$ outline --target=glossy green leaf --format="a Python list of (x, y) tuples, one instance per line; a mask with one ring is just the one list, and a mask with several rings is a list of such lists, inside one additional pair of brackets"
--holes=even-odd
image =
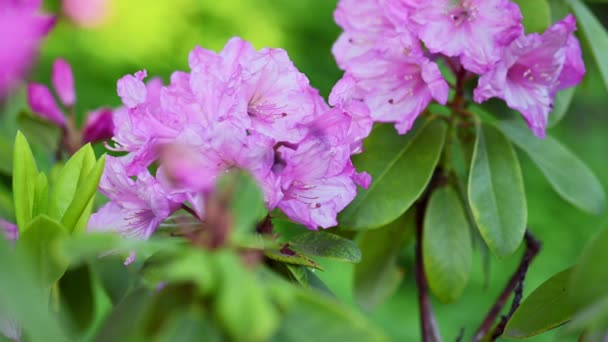
[(48, 181), (46, 175), (43, 173), (39, 173), (36, 180), (34, 191), (34, 198), (33, 203), (32, 216), (35, 217), (40, 214), (47, 214), (48, 210), (48, 205), (49, 201), (48, 194)]
[(500, 122), (499, 127), (513, 143), (526, 152), (544, 174), (551, 185), (562, 198), (579, 208), (591, 213), (598, 214), (602, 212), (605, 206), (605, 193), (601, 184), (590, 169), (571, 152), (549, 135), (544, 139), (539, 139), (533, 135), (527, 127), (514, 121)]
[(61, 309), (69, 319), (71, 327), (77, 332), (84, 332), (93, 323), (95, 311), (95, 301), (93, 291), (93, 280), (90, 268), (86, 265), (82, 265), (76, 268), (68, 270), (59, 281), (59, 285)]
[(423, 229), (423, 261), (430, 289), (442, 302), (451, 302), (459, 298), (469, 281), (472, 261), (472, 249), (470, 229), (460, 198), (453, 188), (445, 186), (435, 190), (431, 195), (425, 214)]
[(235, 255), (226, 253), (221, 255), (218, 259), (218, 269), (222, 270), (222, 279), (219, 286), (220, 291), (215, 300), (214, 310), (217, 318), (233, 341), (240, 341), (248, 340), (255, 341), (265, 341), (273, 334), (279, 323), (279, 316), (277, 310), (272, 304), (254, 275), (243, 268), (241, 263)]
[(584, 35), (589, 44), (588, 45), (590, 48), (603, 80), (606, 90), (608, 90), (608, 63), (605, 62), (608, 60), (608, 33), (602, 24), (594, 15), (586, 5), (580, 0), (565, 0), (570, 6), (576, 17), (578, 26)]
[(358, 263), (361, 259), (361, 252), (356, 244), (352, 241), (331, 233), (320, 231), (311, 231), (296, 236), (291, 239), (288, 247), (305, 255), (323, 257), (340, 261)]
[(504, 332), (504, 337), (521, 339), (533, 336), (554, 328), (561, 325), (571, 319), (574, 311), (568, 300), (569, 286), (569, 281), (572, 269), (567, 269), (553, 276), (537, 288), (529, 295), (524, 300), (509, 321)]
[(96, 193), (99, 182), (104, 169), (105, 160), (105, 156), (102, 156), (86, 176), (86, 181), (78, 191), (78, 195), (72, 200), (63, 217), (61, 220), (62, 224), (72, 231), (73, 231), (76, 225), (84, 213), (91, 199)]
[(552, 127), (558, 124), (565, 116), (567, 114), (575, 92), (576, 88), (572, 87), (558, 92), (555, 97), (554, 102), (553, 109), (550, 113), (548, 123), (548, 127)]
[(601, 232), (590, 241), (585, 248), (579, 260), (578, 264), (574, 269), (571, 279), (571, 288), (570, 297), (576, 308), (583, 308), (591, 305), (603, 298), (607, 296), (608, 285), (608, 268), (603, 261), (608, 260), (608, 229), (604, 228)]
[(383, 333), (362, 316), (354, 311), (345, 308), (340, 303), (315, 292), (303, 290), (298, 292), (295, 301), (286, 313), (278, 331), (271, 341), (280, 341), (303, 342), (312, 340), (316, 342), (355, 341), (365, 341), (374, 342), (387, 340)]
[(398, 255), (408, 241), (411, 241), (414, 235), (414, 228), (415, 210), (410, 210), (393, 222), (379, 229), (366, 231), (360, 239), (360, 248), (362, 252), (362, 261), (355, 266), (354, 277), (354, 295), (357, 302), (367, 310), (371, 310), (388, 298), (395, 291), (403, 276), (403, 271), (398, 268), (396, 263)]
[(57, 257), (54, 249), (61, 240), (65, 239), (68, 235), (66, 228), (56, 221), (45, 215), (41, 215), (32, 220), (20, 235), (16, 242), (16, 251), (27, 258), (32, 264), (40, 281), (43, 286), (49, 286), (55, 282), (63, 275), (67, 268), (67, 263), (64, 259)]
[(523, 180), (519, 163), (512, 145), (500, 131), (492, 126), (482, 123), (478, 128), (477, 138), (469, 176), (468, 189), (469, 202), (473, 215), (483, 239), (497, 257), (505, 257), (514, 252), (520, 244), (523, 238), (527, 222), (527, 211)]
[(398, 135), (395, 131), (393, 126), (384, 124), (376, 127), (364, 142), (365, 153), (353, 156), (353, 161), (358, 170), (362, 170), (370, 173), (373, 179), (368, 190), (360, 189), (357, 197), (339, 216), (340, 225), (346, 229), (360, 230), (365, 229), (379, 228), (393, 221), (403, 214), (423, 192), (431, 177), (440, 157), (446, 134), (446, 124), (440, 120), (435, 120), (425, 124), (418, 129), (405, 135)]
[(57, 220), (61, 220), (68, 207), (77, 196), (79, 182), (86, 180), (86, 176), (88, 172), (84, 171), (84, 160), (89, 158), (88, 154), (93, 153), (90, 145), (86, 145), (70, 158), (57, 175), (52, 186), (49, 211), (49, 215)]
[(541, 33), (549, 27), (551, 23), (551, 9), (547, 0), (514, 0), (514, 2), (518, 4), (523, 16), (523, 23), (526, 33), (536, 32)]
[(16, 137), (13, 156), (13, 176), (12, 180), (15, 215), (17, 224), (22, 233), (32, 218), (32, 214), (36, 180), (38, 173), (37, 166), (28, 143), (22, 133), (18, 132)]
[(322, 270), (322, 267), (316, 262), (310, 258), (303, 254), (296, 251), (290, 249), (287, 247), (279, 250), (271, 249), (265, 249), (264, 254), (267, 258), (289, 264), (300, 265), (314, 268)]

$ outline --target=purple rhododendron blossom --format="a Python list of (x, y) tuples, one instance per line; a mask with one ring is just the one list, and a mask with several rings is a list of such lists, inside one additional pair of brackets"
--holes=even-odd
[(123, 160), (109, 156), (100, 183), (100, 191), (111, 200), (98, 211), (92, 215), (88, 223), (88, 230), (100, 232), (107, 231), (115, 231), (125, 236), (142, 239), (147, 239), (166, 218), (181, 205), (180, 198), (173, 198), (158, 180), (147, 171), (139, 173), (136, 181), (127, 176)]
[(52, 71), (52, 83), (55, 90), (62, 103), (67, 107), (70, 107), (74, 105), (76, 97), (74, 87), (74, 80), (73, 73), (71, 67), (69, 63), (63, 59), (60, 58), (55, 60)]
[(414, 30), (430, 52), (443, 54), (450, 57), (460, 57), (461, 62), (465, 69), (477, 73), (483, 73), (502, 57), (502, 48), (523, 33), (522, 16), (518, 6), (513, 2), (505, 0), (423, 0), (417, 3), (409, 19), (414, 25)]
[(37, 53), (38, 47), (41, 41), (47, 34), (53, 26), (55, 22), (55, 17), (43, 15), (39, 11), (39, 2), (11, 1), (2, 1), (0, 4), (0, 46), (3, 46), (0, 50), (0, 99), (4, 98), (19, 82), (28, 70)]
[[(282, 208), (290, 218), (312, 229), (331, 227), (336, 224), (336, 214), (355, 198), (357, 184), (368, 187), (371, 177), (356, 172), (350, 159), (351, 154), (361, 151), (361, 140), (369, 134), (373, 122), (366, 107), (350, 97), (355, 85), (344, 83), (332, 95), (333, 108), (327, 105), (316, 89), (311, 87), (308, 80), (293, 64), (284, 50), (269, 48), (255, 50), (250, 43), (239, 38), (232, 38), (219, 53), (197, 47), (189, 55), (190, 72), (174, 72), (167, 86), (154, 77), (145, 83), (146, 72), (125, 76), (118, 81), (117, 90), (125, 105), (114, 114), (114, 149), (128, 153), (117, 161), (110, 161), (110, 165), (119, 163), (120, 167), (106, 168), (100, 189), (112, 200), (95, 217), (89, 225), (96, 227), (112, 227), (115, 219), (102, 217), (110, 212), (115, 217), (132, 217), (134, 212), (145, 213), (144, 220), (121, 219), (120, 232), (145, 231), (142, 237), (147, 237), (175, 210), (185, 202), (200, 218), (204, 219), (205, 198), (213, 189), (218, 178), (231, 169), (246, 170), (262, 189), (267, 209)], [(151, 181), (159, 189), (150, 193), (162, 206), (163, 210), (151, 208), (150, 201), (142, 200), (144, 186), (150, 186)], [(125, 188), (125, 184), (134, 189), (125, 194), (111, 195), (111, 187)], [(146, 171), (153, 163), (158, 166), (155, 178)], [(112, 184), (110, 179), (122, 179), (122, 183)]]
[[(584, 73), (584, 65), (581, 69), (580, 48), (572, 43), (572, 33), (576, 28), (574, 17), (569, 16), (554, 25), (541, 35), (535, 33), (526, 36), (522, 36), (512, 42), (506, 50), (502, 59), (492, 70), (482, 76), (474, 93), (475, 102), (482, 102), (492, 97), (498, 97), (505, 100), (508, 106), (519, 111), (524, 117), (534, 134), (540, 137), (544, 137), (549, 114), (552, 108), (553, 98), (556, 91), (577, 84)], [(570, 50), (570, 58), (566, 57)]]

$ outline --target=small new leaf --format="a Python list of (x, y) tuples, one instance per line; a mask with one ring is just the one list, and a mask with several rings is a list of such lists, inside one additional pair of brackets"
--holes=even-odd
[(25, 230), (32, 217), (36, 178), (38, 174), (36, 163), (28, 143), (22, 132), (18, 132), (15, 141), (13, 157), (13, 185), (14, 207), (17, 224), (21, 233)]

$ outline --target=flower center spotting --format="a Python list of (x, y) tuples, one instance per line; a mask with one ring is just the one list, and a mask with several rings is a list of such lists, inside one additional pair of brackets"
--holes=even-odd
[(450, 4), (447, 14), (452, 21), (454, 26), (458, 27), (464, 23), (473, 21), (476, 19), (478, 10), (473, 4), (471, 0), (463, 0), (458, 2)]

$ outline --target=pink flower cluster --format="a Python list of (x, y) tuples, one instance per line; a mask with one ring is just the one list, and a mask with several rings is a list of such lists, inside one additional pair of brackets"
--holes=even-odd
[(55, 21), (54, 17), (41, 14), (39, 10), (41, 4), (41, 0), (1, 0), (0, 6), (0, 100), (4, 98), (12, 88), (14, 88), (28, 70), (32, 61), (36, 56), (39, 44), (44, 37), (54, 25)]
[(445, 105), (448, 100), (449, 88), (436, 62), (441, 57), (455, 71), (461, 71), (468, 75), (480, 75), (478, 85), (474, 92), (474, 100), (479, 103), (493, 97), (501, 98), (512, 108), (521, 112), (533, 132), (543, 138), (556, 91), (577, 85), (585, 73), (579, 43), (573, 33), (577, 27), (572, 15), (555, 24), (542, 34), (524, 34), (520, 9), (514, 2), (503, 0), (341, 0), (335, 13), (335, 20), (344, 31), (333, 47), (333, 53), (340, 68), (346, 71), (344, 76), (355, 80), (352, 96), (367, 105), (373, 119), (382, 122), (394, 122), (399, 133), (408, 132), (416, 118), (432, 100)]
[[(250, 173), (262, 189), (268, 210), (279, 208), (293, 220), (313, 229), (336, 226), (336, 215), (356, 196), (356, 184), (367, 187), (370, 181), (369, 175), (356, 173), (349, 157), (361, 150), (361, 140), (369, 134), (373, 123), (366, 108), (362, 108), (359, 101), (350, 101), (354, 83), (347, 78), (335, 88), (331, 96), (332, 107), (328, 106), (302, 73), (297, 70), (284, 50), (267, 48), (257, 51), (247, 41), (233, 37), (219, 54), (197, 46), (189, 55), (190, 72), (174, 72), (167, 86), (155, 77), (143, 83), (147, 75), (144, 70), (118, 80), (117, 89), (124, 106), (115, 113), (115, 149), (127, 154), (118, 158), (109, 158), (99, 188), (111, 201), (94, 214), (89, 223), (89, 230), (118, 230), (127, 235), (146, 238), (154, 232), (162, 221), (186, 203), (204, 220), (205, 197), (223, 173), (234, 168), (243, 169)], [(154, 176), (148, 171), (151, 164), (157, 167)]]

